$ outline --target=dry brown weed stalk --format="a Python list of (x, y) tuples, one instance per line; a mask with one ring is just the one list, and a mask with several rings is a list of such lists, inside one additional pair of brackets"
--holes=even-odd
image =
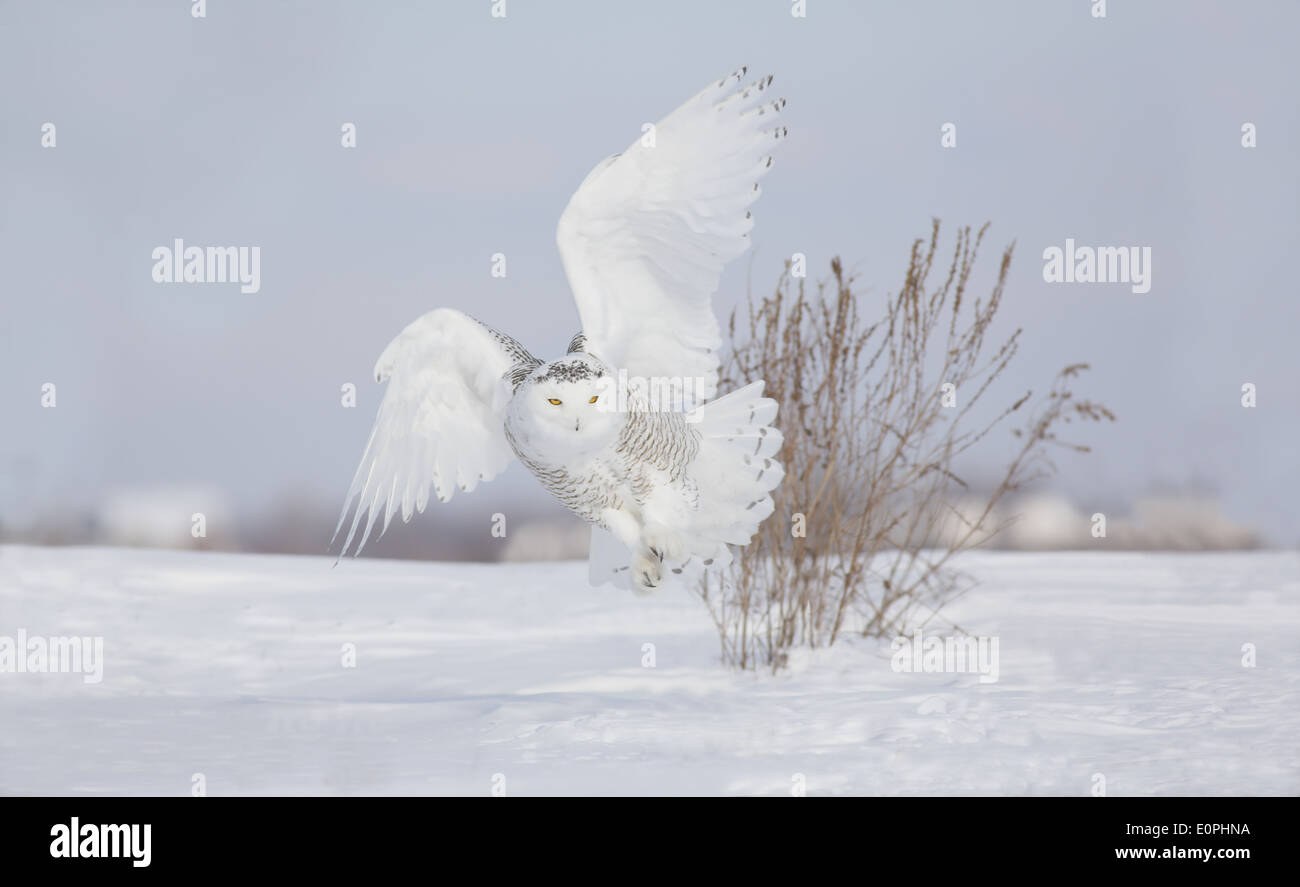
[[(1074, 398), (1069, 385), (1087, 365), (1068, 365), (1056, 376), (1046, 396), (1035, 401), (1029, 391), (990, 417), (983, 401), (1018, 353), (1020, 329), (1000, 341), (990, 340), (990, 328), (1001, 305), (1013, 247), (1004, 250), (995, 284), (986, 299), (972, 298), (966, 289), (987, 227), (960, 229), (948, 268), (935, 268), (941, 224), (935, 219), (929, 238), (914, 241), (904, 282), (877, 321), (863, 318), (864, 297), (837, 257), (813, 294), (786, 268), (772, 296), (750, 301), (739, 325), (734, 311), (729, 324), (731, 351), (724, 365), (722, 391), (761, 377), (780, 406), (785, 480), (774, 493), (776, 510), (726, 571), (698, 588), (718, 627), (724, 660), (740, 667), (783, 666), (792, 647), (824, 647), (849, 634), (890, 637), (927, 622), (969, 585), (953, 565), (954, 556), (986, 540), (1001, 528), (993, 509), (1008, 495), (1051, 470), (1050, 448), (1088, 449), (1057, 438), (1061, 422), (1114, 420), (1105, 406)], [(1015, 430), (1016, 450), (992, 488), (971, 507), (971, 493), (953, 470), (954, 462), (1017, 412), (1028, 418)], [(936, 269), (942, 282), (928, 283)]]

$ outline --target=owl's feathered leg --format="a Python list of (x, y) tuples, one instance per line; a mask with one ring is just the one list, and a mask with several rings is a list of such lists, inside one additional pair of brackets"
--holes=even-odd
[(649, 550), (643, 539), (642, 526), (638, 515), (625, 508), (606, 508), (601, 513), (599, 524), (609, 531), (625, 546), (634, 553), (629, 566), (631, 585), (638, 592), (651, 592), (662, 583), (661, 557)]
[(601, 511), (599, 524), (608, 530), (623, 544), (634, 551), (639, 548), (641, 532), (640, 522), (636, 516), (623, 508), (606, 508)]
[(624, 508), (609, 508), (602, 511), (600, 523), (633, 552), (629, 568), (632, 587), (635, 591), (646, 593), (653, 591), (662, 585), (665, 562), (673, 563), (680, 555), (681, 544), (675, 533), (663, 527), (643, 526), (643, 515)]

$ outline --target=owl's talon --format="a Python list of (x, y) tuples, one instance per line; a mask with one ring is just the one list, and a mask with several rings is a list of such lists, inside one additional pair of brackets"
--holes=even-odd
[(647, 552), (635, 559), (632, 565), (636, 591), (645, 593), (653, 591), (662, 584), (662, 575), (659, 562), (650, 558)]

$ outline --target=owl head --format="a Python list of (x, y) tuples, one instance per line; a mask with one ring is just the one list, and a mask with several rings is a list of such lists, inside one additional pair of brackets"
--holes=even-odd
[(542, 455), (552, 453), (559, 457), (601, 449), (614, 443), (626, 417), (612, 408), (609, 402), (613, 389), (611, 372), (600, 360), (586, 353), (570, 353), (563, 358), (538, 365), (516, 389), (508, 411), (508, 422), (515, 437), (532, 451)]

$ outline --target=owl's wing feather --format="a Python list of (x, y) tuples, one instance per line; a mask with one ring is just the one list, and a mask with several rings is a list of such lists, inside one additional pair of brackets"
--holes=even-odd
[(505, 410), (514, 390), (508, 375), (514, 368), (538, 363), (518, 342), (453, 309), (435, 309), (410, 324), (384, 349), (375, 366), (375, 379), (388, 384), (370, 437), (335, 531), (336, 538), (355, 500), (356, 507), (340, 557), (348, 551), (364, 515), (369, 514), (356, 553), (365, 544), (380, 513), (384, 514), (381, 535), (398, 509), (404, 522), (426, 507), (431, 487), (440, 501), (450, 500), (456, 486), (467, 492), (500, 473), (514, 456), (504, 433)]
[(725, 264), (746, 250), (753, 222), (748, 207), (760, 194), (758, 182), (772, 164), (772, 152), (787, 131), (777, 120), (785, 99), (772, 100), (770, 75), (743, 86), (746, 69), (741, 69), (708, 87), (665, 118), (622, 153), (604, 161), (590, 173), (572, 197), (558, 224), (557, 243), (578, 307), (589, 352), (633, 376), (702, 377), (705, 399), (716, 391), (720, 334), (711, 302)]

